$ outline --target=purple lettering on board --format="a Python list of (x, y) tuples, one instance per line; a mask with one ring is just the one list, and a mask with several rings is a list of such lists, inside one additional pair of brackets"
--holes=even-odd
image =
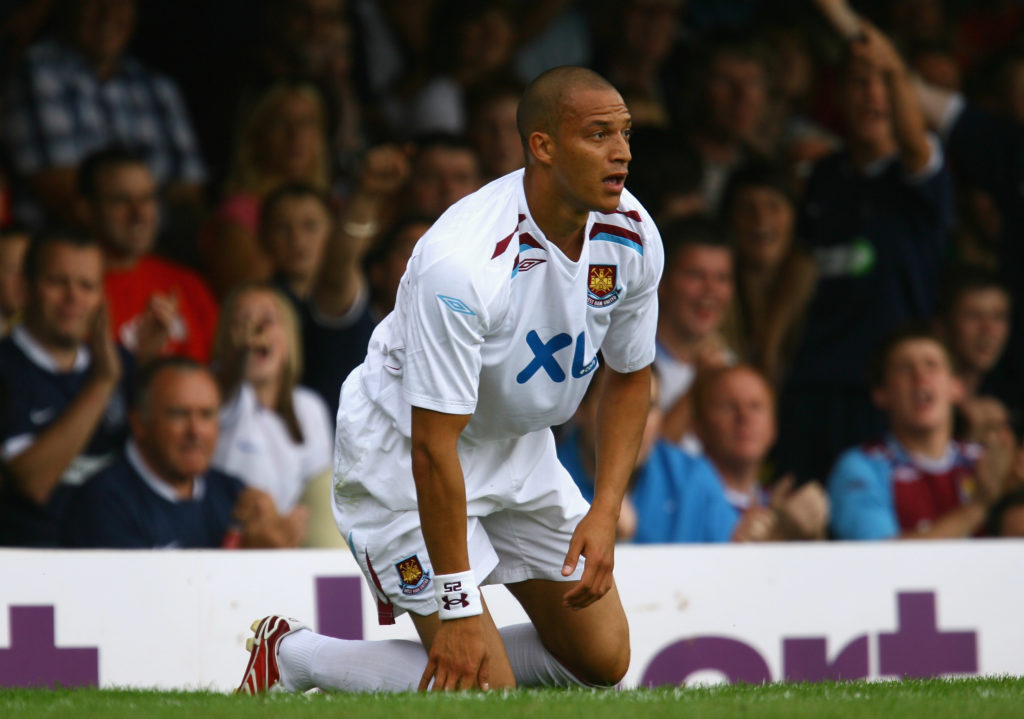
[(659, 652), (648, 665), (640, 682), (641, 686), (682, 685), (691, 674), (704, 670), (716, 671), (725, 675), (730, 683), (741, 682), (756, 684), (771, 681), (770, 671), (763, 657), (752, 647), (742, 641), (721, 637), (696, 637), (675, 642)]
[(973, 631), (939, 631), (937, 627), (935, 592), (902, 592), (897, 594), (898, 606), (898, 628), (896, 633), (879, 633), (879, 674), (919, 678), (933, 677), (951, 673), (974, 674), (978, 672), (977, 644), (977, 633)]
[(317, 614), (317, 631), (321, 634), (342, 639), (363, 639), (363, 621), (361, 596), (363, 581), (358, 577), (317, 577), (315, 581)]
[(99, 686), (98, 648), (57, 648), (54, 641), (54, 606), (9, 606), (10, 647), (6, 649), (0, 649), (0, 686), (16, 687)]
[(827, 660), (827, 638), (795, 638), (783, 640), (784, 675), (787, 681), (804, 681), (811, 682), (860, 679), (867, 677), (869, 672), (869, 637), (864, 635), (854, 639), (842, 648), (832, 663)]

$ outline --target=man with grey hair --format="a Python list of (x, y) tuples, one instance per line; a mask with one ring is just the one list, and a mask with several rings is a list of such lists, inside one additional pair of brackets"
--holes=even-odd
[(218, 434), (219, 389), (209, 369), (189, 358), (173, 356), (154, 361), (141, 369), (134, 387), (130, 418), (131, 434), (123, 457), (91, 478), (79, 493), (65, 521), (62, 534), (63, 544), (74, 547), (109, 548), (210, 548), (244, 546), (274, 547), (290, 544), (285, 522), (277, 515), (272, 499), (262, 491), (245, 487), (242, 480), (210, 468)]

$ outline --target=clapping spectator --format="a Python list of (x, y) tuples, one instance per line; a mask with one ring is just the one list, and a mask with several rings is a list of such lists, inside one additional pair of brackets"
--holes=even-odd
[[(657, 401), (659, 390), (656, 371), (652, 376), (651, 401), (629, 491), (624, 499), (616, 529), (618, 540), (642, 543), (693, 542), (725, 542), (746, 532), (738, 523), (739, 515), (729, 504), (713, 468), (705, 458), (685, 452), (660, 438), (662, 413)], [(558, 443), (558, 458), (588, 501), (593, 501), (596, 464), (596, 414), (604, 371), (599, 369), (574, 417), (573, 423)]]
[(842, 454), (827, 483), (832, 505), (832, 531), (838, 539), (949, 538), (973, 536), (982, 529), (990, 507), (1003, 495), (1013, 467), (1015, 448), (1011, 433), (995, 434), (983, 449), (953, 439), (953, 407), (963, 389), (954, 373), (950, 355), (942, 343), (926, 330), (911, 329), (894, 333), (881, 347), (873, 364), (872, 397), (888, 417), (889, 434), (880, 442), (851, 449)]
[[(660, 435), (663, 414), (657, 403), (658, 376), (656, 371), (652, 376), (651, 401), (629, 491), (623, 501), (616, 529), (618, 540), (645, 543), (741, 542), (814, 537), (820, 535), (827, 515), (826, 504), (819, 486), (792, 493), (788, 485), (779, 489), (773, 499), (774, 508), (760, 506), (760, 500), (734, 504), (728, 497), (736, 497), (738, 490), (722, 478), (709, 457), (695, 455), (666, 442)], [(603, 373), (593, 379), (568, 431), (559, 439), (558, 458), (589, 502), (593, 500), (596, 450), (595, 426), (597, 398), (600, 394)], [(762, 455), (771, 442), (770, 408), (764, 407), (761, 413), (761, 435), (750, 438), (747, 426), (729, 431), (713, 419), (705, 421), (709, 438), (711, 431), (723, 430), (722, 439), (728, 434), (729, 439), (715, 444), (720, 462), (729, 458), (731, 470), (750, 450), (751, 438), (758, 447), (754, 454)], [(742, 378), (750, 368), (735, 371), (723, 370), (713, 376)], [(749, 393), (739, 402), (749, 405)], [(740, 411), (749, 417), (749, 406)]]
[(765, 376), (749, 365), (736, 365), (709, 372), (694, 388), (695, 426), (705, 454), (723, 485), (727, 500), (745, 520), (747, 540), (824, 539), (828, 520), (828, 500), (820, 484), (811, 481), (795, 489), (792, 476), (783, 477), (770, 490), (765, 483), (766, 460), (776, 438), (775, 402), (772, 387)]
[(205, 363), (209, 360), (217, 317), (217, 303), (205, 279), (192, 269), (152, 253), (159, 228), (159, 210), (155, 178), (142, 158), (134, 152), (116, 146), (88, 155), (78, 172), (79, 213), (88, 229), (103, 249), (105, 269), (104, 286), (115, 337), (143, 363), (162, 355), (181, 354)]
[(0, 545), (57, 546), (60, 524), (73, 501), (75, 491), (88, 476), (112, 461), (122, 447), (127, 430), (128, 389), (125, 377), (131, 374), (132, 357), (113, 342), (103, 295), (103, 253), (91, 238), (69, 234), (50, 234), (35, 238), (25, 258), (26, 300), (23, 324), (0, 342), (0, 385), (3, 401), (0, 406), (0, 439), (10, 481), (0, 496)]

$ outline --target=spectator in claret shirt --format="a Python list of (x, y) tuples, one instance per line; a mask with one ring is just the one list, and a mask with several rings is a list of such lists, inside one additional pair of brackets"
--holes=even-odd
[(120, 147), (110, 147), (88, 156), (79, 169), (78, 178), (80, 214), (89, 230), (102, 246), (105, 264), (104, 284), (115, 337), (143, 363), (161, 355), (182, 354), (203, 362), (209, 360), (217, 317), (217, 304), (205, 280), (194, 271), (177, 263), (157, 256), (152, 252), (159, 228), (156, 180), (141, 156)]
[(849, 449), (840, 458), (827, 480), (832, 507), (832, 532), (840, 539), (945, 538), (971, 537), (982, 529), (990, 508), (1001, 498), (1012, 477), (1015, 448), (1011, 433), (993, 434), (984, 448), (953, 440), (953, 406), (962, 393), (962, 386), (954, 373), (950, 355), (943, 344), (929, 330), (912, 328), (895, 332), (881, 345), (872, 367), (872, 397), (888, 418), (889, 432), (881, 441)]

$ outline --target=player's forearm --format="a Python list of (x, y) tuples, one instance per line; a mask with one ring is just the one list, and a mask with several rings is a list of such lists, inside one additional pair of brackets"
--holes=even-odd
[(62, 475), (68, 468), (77, 455), (83, 451), (105, 412), (110, 396), (116, 388), (116, 384), (94, 378), (88, 382), (78, 396), (58, 419), (37, 437), (30, 447), (10, 460), (8, 466), (14, 484), (21, 494), (38, 504), (47, 502), (59, 483)]
[(597, 468), (595, 480), (595, 493), (591, 511), (606, 513), (617, 519), (620, 512), (622, 500), (633, 472), (650, 403), (650, 367), (626, 375), (609, 370), (601, 395), (597, 418)]
[(454, 416), (413, 408), (412, 439), (412, 468), (423, 535), (435, 574), (452, 574), (470, 569), (466, 534), (467, 512), (465, 482), (457, 451), (458, 436), (466, 422), (450, 421)]
[(466, 536), (467, 519), (465, 489), (462, 473), (448, 466), (446, 462), (438, 462), (425, 452), (418, 452), (413, 449), (413, 472), (417, 489), (417, 498), (423, 536), (436, 574), (450, 574), (470, 569)]

